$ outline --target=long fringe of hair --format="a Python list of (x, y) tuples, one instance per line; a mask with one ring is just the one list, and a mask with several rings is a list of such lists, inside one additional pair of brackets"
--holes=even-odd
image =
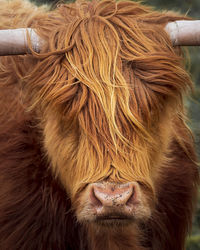
[[(65, 167), (65, 171), (71, 172), (78, 183), (84, 183), (93, 182), (114, 175), (113, 179), (119, 181), (136, 180), (144, 183), (152, 188), (152, 168), (156, 166), (155, 157), (155, 152), (164, 151), (166, 145), (162, 145), (161, 120), (170, 115), (164, 110), (169, 110), (170, 106), (179, 117), (181, 126), (183, 126), (183, 113), (182, 96), (184, 92), (192, 86), (190, 78), (184, 68), (183, 61), (179, 49), (174, 49), (164, 29), (166, 22), (184, 18), (171, 13), (159, 13), (138, 3), (126, 1), (118, 2), (107, 0), (89, 2), (79, 1), (73, 4), (60, 4), (57, 9), (52, 12), (43, 7), (38, 8), (27, 17), (27, 9), (30, 13), (29, 3), (12, 18), (12, 28), (18, 26), (33, 27), (46, 42), (40, 55), (33, 52), (33, 56), (19, 57), (4, 60), (12, 61), (15, 74), (25, 89), (30, 100), (29, 110), (36, 109), (53, 117), (50, 126), (46, 126), (51, 131), (50, 127), (54, 127), (55, 134), (60, 134), (57, 138), (46, 131), (49, 137), (46, 141), (51, 147), (55, 173), (62, 172), (61, 168), (69, 162), (72, 167)], [(76, 127), (80, 142), (76, 150), (76, 144), (63, 147), (66, 143), (61, 130), (66, 134)], [(10, 11), (20, 7), (21, 1), (10, 2)], [(63, 157), (63, 163), (59, 165), (59, 160), (55, 152), (59, 152)], [(74, 186), (74, 192), (79, 188)], [(22, 19), (26, 11), (26, 18)], [(62, 130), (59, 124), (63, 124)], [(182, 138), (178, 139), (183, 142)]]

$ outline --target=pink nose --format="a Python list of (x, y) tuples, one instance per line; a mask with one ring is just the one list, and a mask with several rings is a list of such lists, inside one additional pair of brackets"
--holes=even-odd
[(95, 210), (100, 214), (106, 211), (112, 210), (112, 212), (123, 212), (130, 211), (132, 208), (136, 200), (136, 187), (137, 183), (116, 184), (114, 183), (93, 183), (92, 186), (90, 194), (90, 199), (92, 206), (97, 209)]

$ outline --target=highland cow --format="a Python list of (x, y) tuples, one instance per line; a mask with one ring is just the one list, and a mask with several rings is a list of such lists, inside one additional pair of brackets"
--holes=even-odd
[(33, 51), (26, 55), (4, 56), (0, 58), (0, 222), (0, 250), (62, 250), (66, 249), (79, 250), (129, 250), (183, 250), (187, 234), (191, 225), (192, 214), (197, 191), (198, 173), (192, 135), (185, 123), (185, 113), (183, 105), (183, 98), (192, 88), (191, 78), (184, 68), (184, 62), (180, 48), (173, 45), (164, 27), (168, 23), (184, 18), (171, 12), (160, 13), (138, 3), (126, 1), (117, 2), (109, 0), (57, 5), (55, 10), (49, 10), (47, 6), (37, 7), (26, 1), (16, 0), (10, 1), (0, 0), (0, 29), (33, 28), (44, 42), (39, 54)]

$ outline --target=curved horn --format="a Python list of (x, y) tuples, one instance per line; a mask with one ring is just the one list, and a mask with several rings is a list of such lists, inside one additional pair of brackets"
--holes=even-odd
[(174, 46), (178, 46), (176, 45), (183, 46), (196, 46), (200, 45), (200, 20), (192, 21), (180, 20), (182, 21), (177, 21), (168, 23), (165, 27), (166, 32), (168, 33)]
[(4, 30), (0, 30), (0, 55), (20, 55), (30, 53), (30, 51), (28, 48), (28, 41), (27, 34), (29, 34), (30, 40), (32, 45), (32, 49), (36, 52), (40, 52), (40, 46), (41, 40), (34, 30), (30, 28), (23, 28), (21, 29), (14, 29)]

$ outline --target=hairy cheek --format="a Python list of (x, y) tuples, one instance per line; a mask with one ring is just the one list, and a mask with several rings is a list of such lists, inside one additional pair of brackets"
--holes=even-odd
[(52, 121), (47, 123), (44, 129), (44, 148), (48, 157), (49, 162), (52, 173), (55, 177), (59, 179), (61, 183), (67, 191), (68, 195), (72, 192), (71, 187), (75, 186), (77, 172), (75, 166), (76, 156), (77, 152), (77, 144), (78, 144), (76, 136), (72, 133), (71, 133), (67, 136), (61, 136), (58, 131), (58, 128), (56, 123)]

